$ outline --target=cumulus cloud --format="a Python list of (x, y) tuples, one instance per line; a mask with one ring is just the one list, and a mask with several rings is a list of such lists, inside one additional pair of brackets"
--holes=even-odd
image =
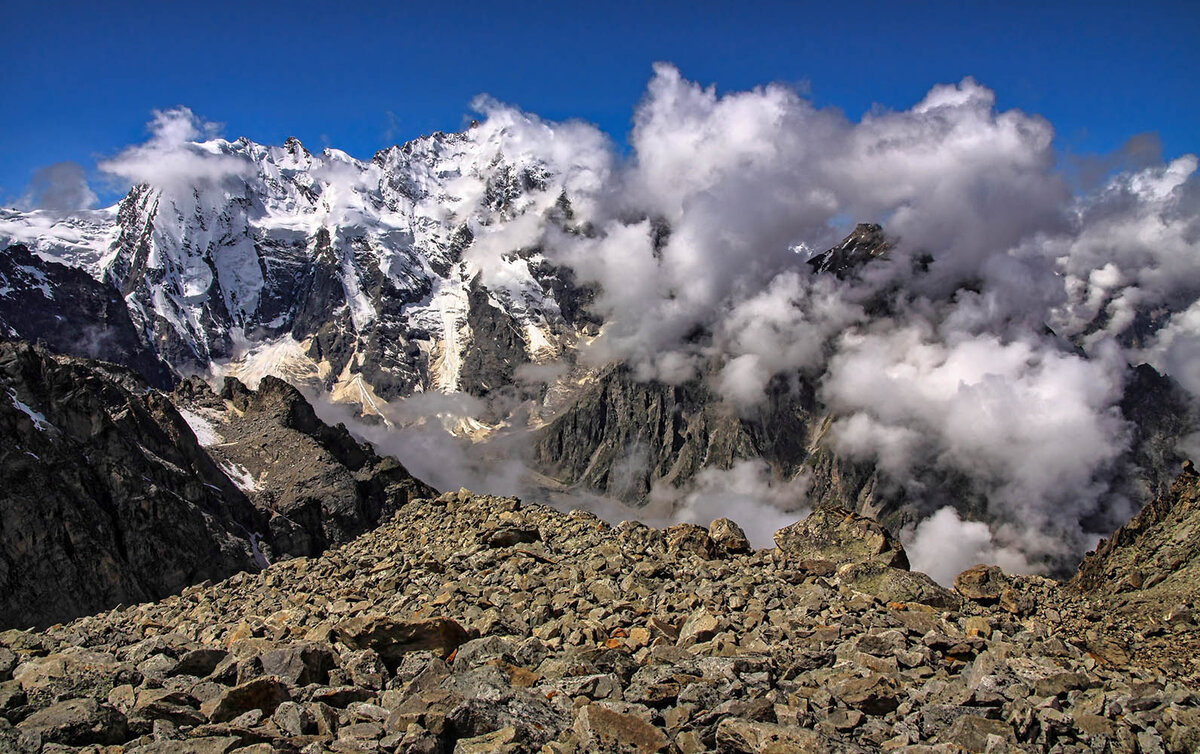
[(97, 197), (88, 184), (84, 168), (75, 162), (65, 161), (39, 168), (35, 171), (31, 180), (25, 189), (19, 201), (19, 206), (25, 209), (42, 209), (58, 212), (69, 212), (92, 208), (96, 204)]
[(752, 545), (759, 548), (774, 546), (772, 536), (775, 531), (805, 517), (809, 512), (806, 501), (808, 478), (802, 475), (789, 480), (777, 479), (766, 462), (756, 459), (738, 461), (729, 469), (707, 468), (701, 470), (689, 485), (681, 489), (659, 484), (652, 492), (649, 509), (674, 522), (693, 523), (707, 527), (716, 518), (729, 517), (741, 525)]
[(954, 578), (965, 569), (980, 563), (1000, 566), (1006, 573), (1027, 574), (1036, 570), (1018, 548), (998, 544), (987, 524), (975, 521), (964, 521), (952, 507), (943, 507), (902, 536), (913, 569), (925, 573), (944, 586), (952, 586)]
[(833, 447), (850, 458), (875, 461), (882, 470), (900, 480), (913, 480), (918, 469), (941, 469), (969, 479), (973, 487), (958, 492), (966, 497), (977, 490), (985, 495), (989, 518), (1021, 529), (1026, 550), (1033, 556), (1066, 558), (1082, 550), (1094, 536), (1081, 523), (1099, 512), (1109, 491), (1102, 480), (1128, 446), (1128, 429), (1115, 404), (1120, 400), (1125, 363), (1114, 350), (1088, 360), (1039, 341), (1004, 342), (994, 336), (956, 336), (946, 341), (917, 326), (845, 335), (823, 381), (823, 396), (839, 416), (832, 429)]

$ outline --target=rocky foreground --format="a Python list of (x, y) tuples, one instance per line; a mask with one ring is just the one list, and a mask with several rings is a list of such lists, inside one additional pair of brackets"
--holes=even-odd
[[(633, 522), (611, 527), (595, 517), (461, 492), (407, 505), (379, 528), (318, 557), (289, 560), (215, 584), (201, 584), (160, 602), (123, 608), (38, 632), (0, 633), (0, 749), (12, 751), (239, 752), (816, 752), (921, 751), (1192, 752), (1200, 748), (1200, 700), (1195, 659), (1138, 647), (1196, 647), (1197, 628), (1190, 613), (1162, 595), (1138, 615), (1112, 607), (1138, 590), (1122, 575), (1121, 589), (1011, 576), (980, 566), (960, 575), (952, 592), (911, 571), (901, 545), (876, 523), (830, 508), (777, 533), (775, 549), (752, 551), (736, 525), (721, 519), (706, 530), (689, 524), (658, 531)], [(1200, 519), (1200, 478), (1188, 468), (1154, 513), (1155, 525), (1117, 536), (1091, 559), (1093, 571), (1118, 576), (1114, 552), (1159, 551)], [(1171, 574), (1141, 573), (1142, 586), (1170, 583)], [(1169, 599), (1194, 597), (1194, 586), (1176, 584)], [(1138, 559), (1143, 572), (1160, 566), (1148, 556)]]

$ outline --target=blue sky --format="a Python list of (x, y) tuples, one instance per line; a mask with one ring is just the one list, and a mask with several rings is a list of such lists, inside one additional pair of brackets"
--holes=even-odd
[(140, 3), (87, 3), (7, 0), (0, 128), (0, 202), (11, 204), (39, 167), (66, 160), (82, 163), (102, 200), (111, 201), (124, 187), (104, 184), (94, 162), (144, 138), (151, 111), (182, 105), (224, 126), (223, 136), (276, 144), (293, 134), (313, 150), (332, 145), (364, 159), (382, 147), (432, 131), (458, 129), (470, 118), (470, 99), (482, 92), (550, 119), (580, 118), (596, 123), (622, 144), (655, 60), (672, 61), (687, 78), (730, 91), (781, 80), (806, 90), (818, 106), (838, 106), (854, 119), (873, 106), (902, 110), (919, 100), (932, 85), (972, 76), (997, 92), (998, 107), (1038, 112), (1053, 122), (1063, 154), (1103, 153), (1116, 149), (1135, 133), (1157, 132), (1167, 157), (1200, 150), (1200, 2), (954, 2), (728, 3), (647, 1), (570, 4), (438, 2)]

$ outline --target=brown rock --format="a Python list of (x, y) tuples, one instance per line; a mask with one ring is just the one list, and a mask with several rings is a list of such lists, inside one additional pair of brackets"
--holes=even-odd
[(329, 672), (337, 666), (337, 657), (328, 645), (322, 645), (314, 643), (299, 643), (266, 652), (260, 658), (264, 674), (278, 677), (294, 686), (304, 686), (311, 683), (324, 684), (328, 682)]
[(837, 685), (832, 691), (846, 705), (871, 715), (883, 715), (896, 709), (899, 705), (896, 682), (886, 676), (873, 673), (867, 676), (852, 678)]
[(999, 601), (1005, 588), (1009, 586), (1009, 581), (1000, 568), (983, 564), (979, 564), (965, 570), (954, 579), (954, 588), (966, 598), (985, 604), (993, 604)]
[(951, 729), (944, 737), (945, 741), (956, 744), (972, 754), (983, 754), (983, 752), (993, 750), (989, 746), (989, 738), (998, 737), (1009, 744), (1015, 744), (1016, 740), (1012, 728), (1002, 721), (990, 719), (975, 715), (963, 715), (957, 719)]
[(748, 552), (752, 549), (749, 541), (741, 527), (728, 518), (718, 518), (711, 523), (708, 532), (709, 536), (716, 546), (722, 551), (729, 554), (736, 554)]
[(114, 708), (90, 698), (68, 700), (39, 710), (16, 726), (21, 733), (40, 737), (42, 742), (78, 746), (98, 744), (115, 744), (126, 740), (126, 718)]
[(886, 566), (879, 562), (868, 561), (844, 566), (838, 573), (843, 582), (862, 592), (872, 595), (887, 603), (918, 603), (939, 608), (959, 608), (960, 600), (958, 596), (938, 584), (925, 574)]
[(734, 718), (726, 718), (719, 723), (716, 732), (716, 750), (722, 754), (854, 754), (864, 753), (868, 750), (859, 746), (823, 735), (813, 730)]
[(705, 559), (711, 559), (715, 557), (717, 552), (716, 544), (705, 529), (697, 525), (684, 523), (669, 527), (667, 531), (667, 541), (668, 551), (674, 553), (693, 553)]

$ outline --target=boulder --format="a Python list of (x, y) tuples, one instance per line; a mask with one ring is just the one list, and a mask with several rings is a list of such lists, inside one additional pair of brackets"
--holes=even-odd
[(291, 645), (263, 653), (260, 660), (264, 674), (277, 677), (294, 686), (303, 686), (314, 683), (323, 684), (328, 682), (329, 672), (337, 666), (337, 656), (328, 645), (306, 642)]
[(791, 560), (824, 560), (840, 565), (871, 562), (906, 570), (909, 566), (906, 554), (899, 540), (877, 522), (842, 508), (830, 507), (816, 509), (805, 519), (775, 532), (774, 540), (779, 550)]
[(126, 739), (127, 727), (126, 717), (114, 708), (91, 698), (80, 698), (57, 703), (36, 711), (16, 727), (22, 734), (39, 738), (42, 742), (76, 746), (118, 744)]
[(581, 708), (574, 721), (574, 730), (585, 750), (596, 752), (635, 752), (639, 754), (652, 754), (667, 749), (669, 740), (662, 730), (633, 714), (623, 713), (597, 703), (590, 703)]
[(683, 523), (668, 528), (666, 533), (668, 551), (674, 553), (691, 553), (705, 559), (711, 559), (717, 556), (717, 547), (706, 529), (693, 524)]
[(449, 657), (459, 646), (469, 640), (470, 636), (464, 628), (452, 619), (439, 617), (415, 620), (403, 620), (377, 615), (357, 617), (341, 623), (334, 628), (334, 637), (343, 644), (353, 649), (369, 649), (375, 651), (388, 668), (393, 671), (406, 653), (425, 650), (432, 651), (444, 659)]
[(926, 574), (887, 566), (875, 561), (852, 564), (841, 569), (837, 572), (843, 582), (862, 592), (872, 595), (887, 603), (903, 603), (914, 602), (939, 608), (952, 609), (960, 607), (961, 600), (955, 593), (937, 584)]
[(203, 705), (201, 710), (208, 719), (215, 723), (230, 721), (251, 710), (260, 710), (266, 715), (270, 715), (283, 702), (292, 700), (286, 685), (278, 678), (263, 676), (234, 687)]
[(1004, 592), (1005, 588), (1009, 586), (1009, 581), (999, 567), (979, 564), (965, 570), (956, 576), (954, 580), (954, 587), (960, 594), (968, 599), (985, 604), (994, 604), (998, 602)]
[(710, 524), (708, 532), (709, 536), (719, 550), (727, 554), (739, 554), (751, 551), (751, 545), (742, 528), (728, 518), (720, 518), (715, 520)]
[(866, 754), (869, 750), (851, 743), (823, 735), (814, 730), (735, 718), (724, 718), (718, 725), (716, 731), (716, 748), (722, 754), (846, 754)]

